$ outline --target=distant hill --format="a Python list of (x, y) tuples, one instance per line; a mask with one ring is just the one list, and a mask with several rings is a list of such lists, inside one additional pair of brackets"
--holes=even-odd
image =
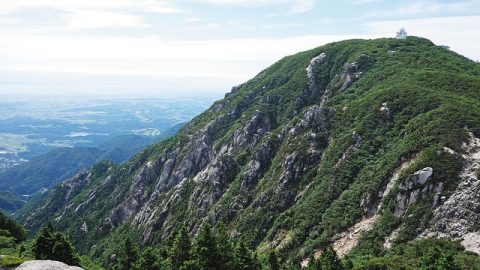
[(7, 212), (12, 211), (21, 207), (25, 203), (22, 200), (13, 194), (9, 192), (0, 192), (0, 209), (2, 209)]
[(102, 152), (98, 158), (98, 160), (109, 160), (115, 163), (121, 163), (127, 160), (132, 157), (132, 155), (136, 153), (146, 146), (155, 142), (161, 139), (160, 137), (148, 137), (137, 135), (122, 135), (124, 136), (119, 136), (109, 141), (98, 146), (98, 147)]
[(148, 145), (175, 134), (182, 125), (182, 124), (173, 127), (167, 130), (159, 136), (150, 137), (135, 135), (125, 135), (117, 137), (96, 147), (80, 147), (66, 148), (68, 147), (54, 149), (43, 155), (32, 158), (30, 161), (8, 169), (0, 174), (0, 208), (8, 212), (14, 211), (23, 205), (25, 199), (39, 191), (51, 188), (79, 172), (88, 168), (99, 161), (106, 160), (119, 164), (129, 159), (142, 149)]
[(17, 195), (30, 195), (44, 188), (50, 188), (57, 184), (62, 180), (69, 178), (79, 171), (87, 168), (96, 162), (102, 153), (98, 148), (86, 147), (76, 147), (72, 148), (59, 148), (52, 150), (45, 154), (34, 158), (28, 162), (19, 165), (11, 168), (0, 174), (0, 190), (10, 192)]

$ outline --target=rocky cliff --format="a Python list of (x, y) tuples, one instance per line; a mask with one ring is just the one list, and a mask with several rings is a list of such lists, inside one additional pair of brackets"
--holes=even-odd
[(480, 68), (478, 64), (421, 38), (410, 37), (406, 39), (353, 40), (329, 44), (312, 50), (286, 57), (260, 73), (253, 79), (232, 89), (226, 96), (190, 122), (174, 137), (148, 148), (120, 167), (104, 162), (58, 186), (32, 213), (20, 217), (26, 226), (34, 230), (49, 218), (53, 218), (56, 227), (67, 231), (81, 251), (108, 259), (114, 252), (108, 244), (127, 234), (146, 244), (159, 243), (184, 223), (194, 234), (205, 221), (214, 225), (221, 221), (227, 224), (233, 236), (245, 240), (260, 251), (275, 248), (287, 257), (303, 259), (331, 244), (343, 255), (349, 252), (368, 253), (426, 236), (444, 236), (464, 241), (466, 248), (478, 252), (471, 240), (479, 238), (478, 175), (479, 171), (478, 142), (480, 135)]

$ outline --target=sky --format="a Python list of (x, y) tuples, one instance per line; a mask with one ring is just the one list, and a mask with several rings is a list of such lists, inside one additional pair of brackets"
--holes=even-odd
[(130, 94), (162, 95), (201, 94), (224, 94), (232, 87), (249, 79), (284, 56), (311, 49), (330, 42), (354, 38), (364, 38), (393, 37), (400, 27), (405, 27), (409, 34), (428, 38), (437, 44), (448, 45), (453, 50), (473, 60), (480, 61), (480, 0), (451, 1), (437, 0), (194, 0), (0, 0), (0, 95), (31, 94), (83, 94), (87, 95)]

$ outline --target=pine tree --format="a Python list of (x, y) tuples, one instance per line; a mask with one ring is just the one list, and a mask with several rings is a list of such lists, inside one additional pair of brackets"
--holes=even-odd
[(212, 233), (212, 228), (208, 223), (202, 226), (199, 234), (196, 239), (195, 246), (195, 256), (202, 270), (211, 270), (218, 269), (218, 261), (217, 263), (218, 253), (217, 244), (214, 236)]
[(122, 250), (120, 251), (119, 258), (116, 269), (121, 270), (134, 270), (138, 260), (138, 249), (133, 243), (130, 238), (127, 238), (124, 242), (124, 244)]
[(142, 253), (137, 263), (135, 268), (137, 269), (146, 270), (163, 270), (164, 268), (160, 259), (157, 255), (157, 254), (156, 250), (151, 247), (147, 247)]
[(277, 254), (276, 253), (274, 250), (272, 250), (269, 255), (268, 262), (270, 269), (271, 270), (280, 270), (280, 265)]
[(0, 230), (4, 230), (8, 231), (9, 235), (10, 235), (14, 238), (16, 243), (19, 243), (25, 240), (27, 236), (25, 229), (0, 211)]
[(177, 235), (169, 252), (169, 256), (171, 260), (174, 269), (178, 269), (187, 261), (191, 260), (191, 240), (188, 231), (184, 225), (182, 227)]
[(233, 244), (232, 244), (230, 236), (226, 227), (224, 223), (218, 223), (215, 232), (215, 236), (217, 244), (218, 254), (218, 265), (220, 269), (234, 269), (234, 257), (235, 257)]
[(80, 261), (78, 256), (73, 246), (67, 236), (59, 232), (55, 232), (51, 223), (49, 223), (41, 229), (34, 243), (33, 250), (34, 255), (36, 259), (47, 260), (54, 260), (63, 262), (69, 265), (79, 265)]
[(344, 269), (342, 264), (336, 253), (330, 245), (328, 248), (323, 251), (320, 257), (317, 261), (314, 262), (313, 266), (315, 270), (342, 270)]
[(52, 252), (53, 254), (53, 258), (55, 258), (55, 260), (61, 261), (69, 265), (79, 265), (80, 261), (78, 256), (72, 244), (66, 235), (65, 235), (61, 233), (55, 233), (54, 238), (54, 244)]
[(261, 266), (259, 261), (257, 257), (256, 259), (256, 254), (252, 256), (252, 252), (247, 248), (243, 241), (240, 241), (235, 251), (234, 265), (235, 265), (234, 269), (245, 270), (256, 270), (261, 269)]
[(298, 260), (292, 259), (290, 260), (289, 260), (285, 268), (285, 269), (290, 270), (300, 270), (302, 268), (300, 262)]
[(251, 255), (249, 251), (243, 242), (241, 241), (238, 245), (237, 250), (236, 248), (235, 263), (236, 269), (244, 270), (245, 269), (249, 269), (249, 265), (253, 264), (252, 263), (252, 260)]
[(25, 245), (22, 244), (19, 248), (18, 252), (18, 256), (21, 257), (22, 257), (23, 254), (26, 250)]
[(53, 225), (49, 222), (40, 230), (34, 244), (33, 251), (35, 258), (41, 260), (52, 259), (53, 257), (54, 235)]

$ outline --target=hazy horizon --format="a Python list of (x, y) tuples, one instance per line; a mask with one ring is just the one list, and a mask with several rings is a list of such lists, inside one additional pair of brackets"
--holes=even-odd
[(179, 1), (123, 0), (86, 1), (72, 0), (19, 1), (7, 0), (0, 4), (0, 28), (3, 37), (0, 41), (0, 95), (114, 95), (177, 96), (195, 94), (211, 94), (219, 98), (233, 86), (244, 82), (284, 56), (313, 48), (330, 42), (354, 38), (366, 38), (394, 37), (399, 28), (405, 27), (409, 34), (428, 38), (437, 44), (450, 46), (452, 50), (476, 61), (480, 60), (479, 36), (480, 22), (480, 0), (465, 0), (459, 1), (429, 0), (390, 1), (378, 0), (347, 0), (332, 2), (320, 0), (263, 0), (259, 1), (243, 0), (183, 0)]

